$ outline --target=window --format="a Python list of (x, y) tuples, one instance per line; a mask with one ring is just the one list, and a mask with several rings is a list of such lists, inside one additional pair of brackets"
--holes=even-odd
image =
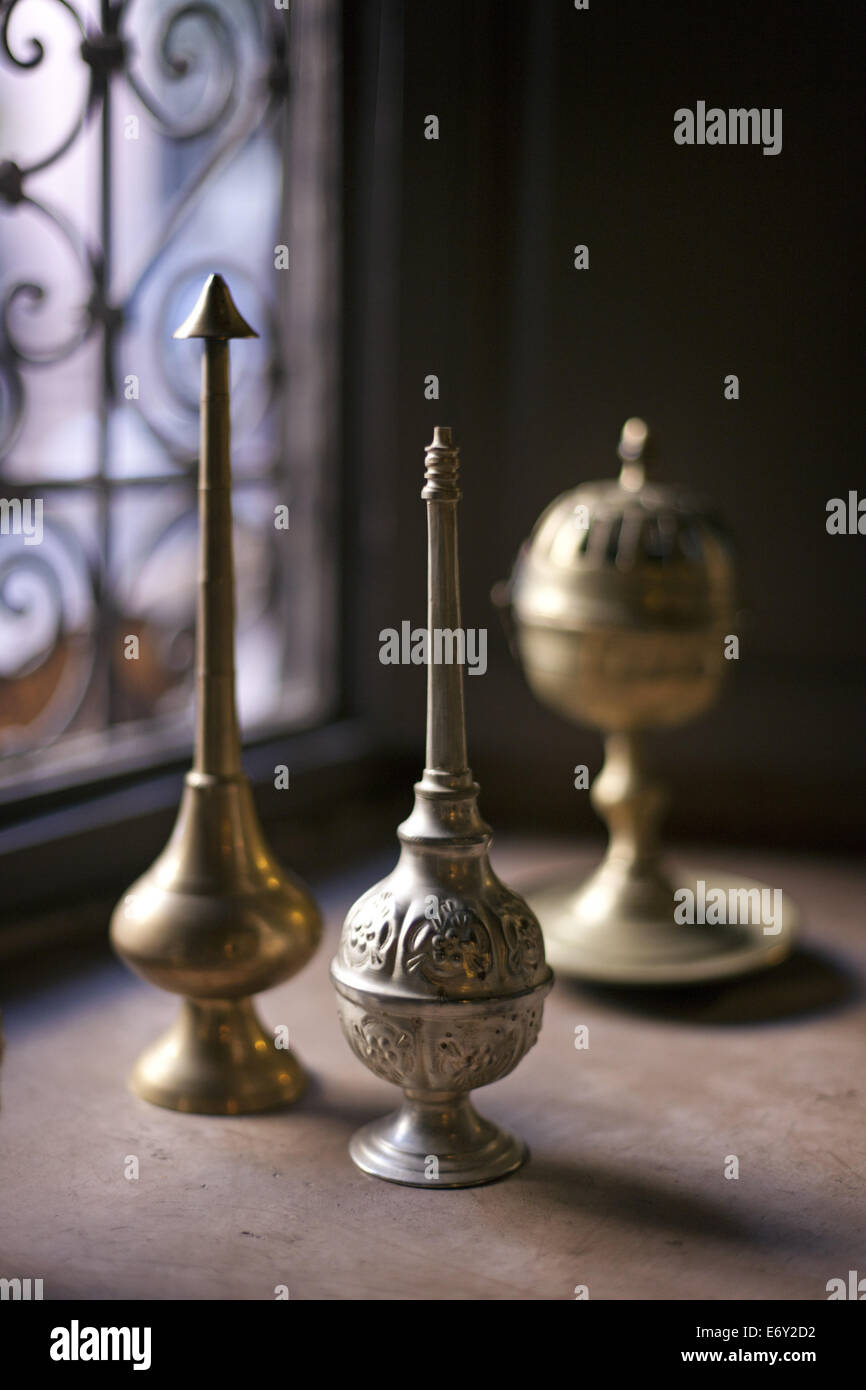
[[(238, 694), (245, 736), (321, 723), (334, 703), (335, 487), (339, 210), (337, 0), (283, 10), (251, 0), (207, 0), (203, 3), (14, 0), (3, 7), (0, 102), (4, 147), (0, 164), (0, 781), (0, 799), (141, 766), (186, 754), (190, 741), (197, 528), (196, 524), (199, 345), (171, 340), (210, 270), (223, 272), (241, 311), (261, 337), (232, 346), (233, 436)], [(273, 525), (277, 505), (289, 505), (289, 532)], [(125, 659), (125, 637), (139, 637), (139, 659)]]

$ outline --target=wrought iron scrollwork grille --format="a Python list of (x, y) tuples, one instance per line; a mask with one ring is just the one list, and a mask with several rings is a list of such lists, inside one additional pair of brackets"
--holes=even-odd
[[(326, 541), (332, 503), (328, 467), (334, 443), (320, 404), (336, 359), (334, 269), (336, 0), (286, 8), (253, 0), (7, 0), (0, 4), (0, 108), (31, 112), (27, 139), (43, 145), (32, 156), (0, 159), (0, 277), (0, 781), (45, 772), (47, 746), (56, 776), (98, 758), (126, 761), (180, 748), (188, 732), (193, 622), (197, 390), (196, 363), (170, 338), (209, 270), (220, 269), (261, 338), (236, 364), (234, 433), (240, 704), (245, 727), (274, 727), (321, 718), (329, 699), (329, 595), (333, 590)], [(24, 99), (22, 83), (49, 73), (52, 44), (60, 58), (40, 111)], [(289, 288), (299, 252), (307, 257), (298, 296)], [(274, 524), (276, 507), (287, 507), (290, 538)], [(126, 659), (129, 637), (138, 638), (138, 659)], [(46, 113), (58, 129), (46, 136)]]

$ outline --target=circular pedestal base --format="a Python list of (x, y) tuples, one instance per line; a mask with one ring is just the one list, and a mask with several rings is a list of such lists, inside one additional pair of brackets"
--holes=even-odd
[(295, 1056), (288, 1050), (279, 1050), (263, 1031), (249, 998), (230, 1002), (185, 1000), (176, 1023), (140, 1056), (130, 1080), (131, 1090), (153, 1104), (183, 1112), (222, 1115), (235, 1115), (280, 1107), (299, 1099), (306, 1087), (306, 1074)]
[(503, 1177), (519, 1168), (529, 1155), (525, 1145), (520, 1139), (479, 1116), (466, 1096), (432, 1093), (423, 1096), (409, 1094), (399, 1110), (363, 1127), (354, 1134), (349, 1145), (350, 1155), (357, 1166), (368, 1174), (399, 1184), (428, 1188), (456, 1188), (484, 1184)]
[[(790, 954), (798, 913), (789, 896), (745, 877), (708, 871), (704, 874), (673, 875), (669, 911), (655, 898), (650, 912), (624, 910), (597, 874), (580, 888), (573, 881), (552, 883), (526, 895), (543, 928), (548, 963), (560, 974), (598, 983), (665, 986), (694, 984), (734, 977), (776, 964)], [(696, 921), (675, 922), (674, 889), (688, 888), (694, 896)], [(713, 916), (711, 891), (722, 890), (727, 922), (700, 921), (701, 916)]]

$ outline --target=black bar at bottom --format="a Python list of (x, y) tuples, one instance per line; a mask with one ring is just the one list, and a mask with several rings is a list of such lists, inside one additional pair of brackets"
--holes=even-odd
[[(487, 1354), (512, 1344), (518, 1317), (525, 1351), (546, 1322), (551, 1331), (568, 1338), (576, 1379), (581, 1369), (614, 1374), (621, 1371), (666, 1372), (673, 1368), (760, 1366), (775, 1368), (795, 1365), (813, 1369), (825, 1383), (829, 1374), (854, 1361), (864, 1328), (861, 1312), (842, 1305), (848, 1300), (773, 1302), (616, 1302), (575, 1299), (558, 1305), (526, 1302), (518, 1316), (508, 1303), (486, 1303), (480, 1324), (473, 1315), (455, 1310), (453, 1319), (421, 1308), (389, 1312), (366, 1301), (325, 1303), (320, 1309), (322, 1332), (336, 1316), (346, 1360), (367, 1361), (375, 1327), (384, 1333), (390, 1318), (399, 1317), (400, 1343), (410, 1339), (414, 1327), (429, 1355), (432, 1340), (448, 1361), (456, 1350), (451, 1334), (482, 1329), (485, 1369), (493, 1370)], [(0, 1303), (0, 1334), (6, 1367), (14, 1362), (20, 1378), (39, 1371), (52, 1382), (73, 1376), (98, 1377), (100, 1372), (161, 1377), (171, 1371), (218, 1377), (221, 1384), (235, 1370), (262, 1382), (262, 1373), (290, 1373), (293, 1362), (292, 1346), (315, 1366), (324, 1352), (331, 1372), (336, 1364), (331, 1337), (320, 1343), (305, 1299), (277, 1298), (267, 1302), (54, 1301), (30, 1302), (6, 1299)], [(504, 1317), (502, 1342), (496, 1335), (499, 1315)], [(356, 1322), (362, 1339), (354, 1340)]]

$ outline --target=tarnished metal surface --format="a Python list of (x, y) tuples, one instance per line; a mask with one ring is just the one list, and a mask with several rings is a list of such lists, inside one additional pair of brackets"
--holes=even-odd
[[(467, 764), (462, 668), (432, 661), (428, 665), (427, 745), (425, 770), (415, 789), (414, 811), (398, 830), (402, 853), (393, 872), (354, 903), (347, 916), (331, 970), (343, 1031), (354, 1052), (376, 1075), (404, 1087), (405, 1101), (399, 1111), (358, 1131), (349, 1147), (354, 1160), (363, 1170), (392, 1181), (421, 1186), (460, 1187), (489, 1181), (517, 1169), (527, 1156), (523, 1142), (476, 1115), (468, 1092), (508, 1074), (538, 1039), (544, 998), (552, 983), (538, 922), (523, 899), (499, 882), (487, 859), (491, 833), (477, 809), (478, 787)], [(461, 628), (457, 551), (458, 454), (448, 429), (438, 426), (425, 456), (429, 546), (428, 630)]]

